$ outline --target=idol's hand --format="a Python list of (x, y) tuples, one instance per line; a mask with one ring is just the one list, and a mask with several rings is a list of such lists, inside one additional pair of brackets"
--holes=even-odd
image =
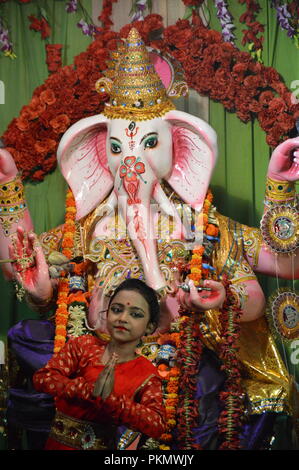
[(299, 178), (299, 137), (294, 137), (296, 138), (289, 139), (280, 144), (273, 152), (269, 163), (268, 172), (267, 176), (275, 180), (282, 181), (296, 182)]
[(99, 375), (95, 383), (93, 393), (94, 397), (100, 397), (104, 400), (110, 395), (113, 390), (114, 384), (114, 371), (115, 365), (119, 357), (114, 353), (113, 353), (110, 361)]
[(6, 183), (10, 181), (16, 177), (18, 172), (16, 165), (12, 156), (8, 151), (4, 149), (0, 149), (0, 183)]
[(212, 290), (204, 290), (198, 291), (194, 285), (193, 281), (188, 281), (190, 288), (190, 292), (185, 292), (180, 288), (177, 293), (177, 297), (178, 301), (182, 307), (188, 310), (200, 311), (212, 309), (218, 309), (222, 307), (226, 295), (224, 286), (221, 282), (210, 280), (205, 280), (201, 286)]
[(33, 233), (26, 233), (22, 227), (18, 227), (13, 243), (9, 247), (9, 254), (11, 259), (16, 260), (12, 264), (15, 278), (26, 291), (37, 300), (45, 301), (51, 298), (53, 290), (48, 268), (42, 248), (39, 243), (37, 236)]

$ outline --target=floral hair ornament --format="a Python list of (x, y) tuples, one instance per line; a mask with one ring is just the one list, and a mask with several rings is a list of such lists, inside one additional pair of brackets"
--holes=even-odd
[(162, 116), (175, 107), (171, 99), (187, 95), (188, 89), (180, 65), (172, 59), (162, 56), (153, 49), (148, 49), (136, 29), (132, 27), (124, 44), (120, 45), (117, 51), (113, 52), (104, 77), (99, 79), (96, 84), (96, 90), (102, 95), (109, 95), (109, 100), (105, 104), (104, 115), (111, 118), (146, 120)]

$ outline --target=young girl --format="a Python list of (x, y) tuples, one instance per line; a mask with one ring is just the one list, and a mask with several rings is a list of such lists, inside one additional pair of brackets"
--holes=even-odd
[(161, 381), (155, 367), (145, 357), (136, 355), (135, 350), (142, 336), (153, 333), (157, 326), (159, 313), (159, 306), (155, 292), (143, 282), (135, 279), (128, 279), (118, 286), (109, 302), (107, 317), (107, 329), (112, 339), (106, 344), (96, 336), (86, 335), (70, 339), (60, 351), (52, 357), (45, 367), (36, 372), (33, 379), (36, 390), (47, 393), (55, 397), (57, 411), (46, 446), (46, 450), (116, 449), (119, 438), (119, 426), (123, 425), (130, 429), (157, 439), (165, 430), (164, 410), (162, 402), (162, 388)]

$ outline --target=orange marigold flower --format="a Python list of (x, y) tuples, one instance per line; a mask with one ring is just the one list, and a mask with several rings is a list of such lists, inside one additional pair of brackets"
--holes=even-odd
[(202, 255), (204, 252), (204, 247), (202, 246), (198, 246), (194, 248), (193, 251), (194, 254)]
[(175, 408), (173, 403), (170, 403), (170, 399), (167, 399), (167, 401), (165, 405), (167, 412), (171, 412), (175, 411)]
[(77, 293), (71, 294), (69, 295), (68, 300), (68, 304), (71, 304), (73, 302), (87, 303), (86, 297), (84, 293), (79, 292), (75, 292)]
[(169, 367), (164, 364), (160, 364), (158, 367), (158, 370), (162, 371), (166, 371), (168, 368)]
[(62, 304), (64, 305), (63, 307), (60, 303), (59, 306), (57, 310), (56, 309), (56, 314), (63, 314), (61, 315), (65, 314), (67, 306), (67, 304)]
[(58, 335), (64, 338), (65, 338), (66, 334), (66, 326), (64, 325), (57, 325), (56, 330), (56, 335)]
[(180, 375), (180, 371), (179, 368), (175, 367), (174, 366), (171, 370), (171, 374), (172, 378), (171, 378), (172, 380), (178, 376)]
[(65, 231), (64, 236), (64, 242), (67, 239), (71, 239), (74, 243), (74, 231), (70, 230), (71, 231)]
[(88, 265), (87, 261), (79, 264), (74, 263), (73, 270), (74, 273), (78, 275), (82, 275), (85, 272)]
[(168, 396), (168, 398), (175, 399), (179, 398), (178, 397), (178, 394), (176, 393), (169, 393)]
[(167, 423), (172, 426), (175, 426), (176, 422), (177, 421), (173, 419), (169, 419), (168, 421), (167, 419)]
[(65, 249), (62, 251), (64, 255), (70, 259), (72, 258), (72, 251), (66, 248), (67, 249)]
[(192, 266), (191, 269), (191, 273), (194, 274), (201, 274), (201, 269), (195, 266)]
[(213, 200), (213, 195), (211, 191), (209, 190), (206, 196), (206, 200), (207, 198), (211, 203)]
[(68, 317), (67, 315), (67, 317), (63, 317), (60, 315), (56, 315), (56, 319), (55, 317), (56, 323), (56, 330), (57, 330), (59, 326), (64, 327), (67, 325)]
[(211, 224), (209, 224), (206, 230), (207, 235), (214, 236), (218, 235), (218, 228), (215, 226)]
[(189, 279), (195, 281), (200, 281), (202, 277), (201, 274), (202, 273), (192, 273), (188, 275)]
[(64, 248), (72, 248), (74, 246), (74, 242), (72, 238), (68, 239), (65, 239), (63, 244), (64, 246)]
[(69, 213), (75, 214), (76, 212), (76, 208), (74, 207), (68, 207), (67, 210), (68, 214)]
[(190, 262), (190, 266), (198, 266), (200, 268), (202, 260), (202, 257), (199, 257), (193, 258), (193, 256)]

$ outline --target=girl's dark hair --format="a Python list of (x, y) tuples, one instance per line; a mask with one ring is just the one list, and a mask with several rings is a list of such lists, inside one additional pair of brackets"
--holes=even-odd
[(123, 290), (134, 291), (138, 292), (146, 301), (149, 307), (150, 318), (150, 322), (151, 322), (157, 325), (159, 320), (160, 309), (156, 292), (144, 282), (138, 279), (130, 278), (122, 282), (116, 289), (111, 297), (109, 303), (108, 308), (109, 310), (110, 305), (114, 298), (119, 292)]

